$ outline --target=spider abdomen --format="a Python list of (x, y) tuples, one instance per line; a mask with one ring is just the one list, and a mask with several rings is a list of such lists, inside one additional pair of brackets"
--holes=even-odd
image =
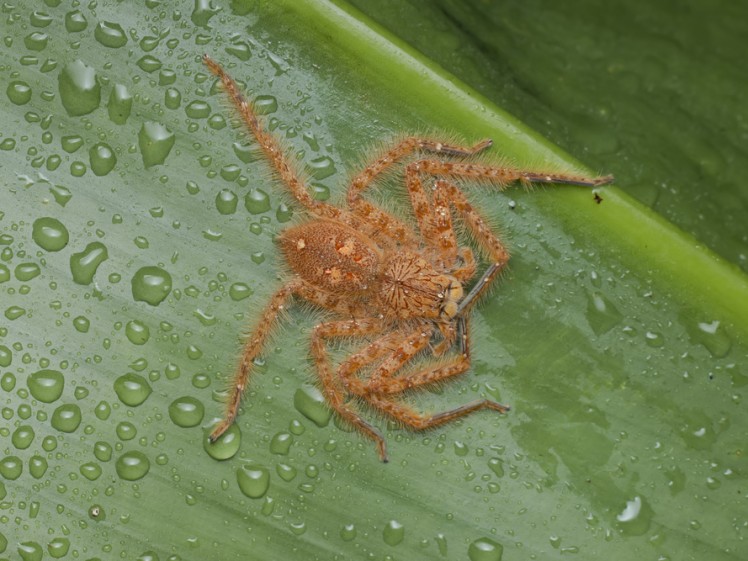
[(382, 259), (381, 251), (371, 240), (347, 225), (331, 220), (315, 220), (287, 229), (279, 237), (279, 243), (287, 261), (293, 272), (309, 283), (332, 293), (362, 293), (368, 291), (374, 284), (380, 271)]

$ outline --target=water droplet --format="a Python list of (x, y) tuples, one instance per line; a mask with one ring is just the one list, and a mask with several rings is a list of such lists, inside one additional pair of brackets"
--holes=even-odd
[(223, 189), (217, 194), (215, 203), (217, 210), (224, 215), (233, 214), (236, 210), (238, 203), (238, 197), (234, 192), (228, 189)]
[(327, 425), (332, 415), (332, 410), (328, 407), (322, 392), (315, 386), (305, 384), (296, 390), (294, 397), (294, 406), (300, 413), (315, 423), (318, 427), (323, 427)]
[(25, 282), (29, 281), (41, 274), (41, 270), (38, 264), (34, 263), (22, 263), (15, 267), (14, 272), (16, 279), (20, 281)]
[(664, 337), (660, 332), (647, 331), (645, 334), (645, 340), (647, 344), (651, 347), (658, 348), (664, 346)]
[(108, 251), (105, 245), (100, 242), (90, 242), (82, 252), (71, 255), (70, 262), (70, 267), (73, 279), (76, 284), (87, 285), (91, 283), (96, 272), (100, 264), (108, 259)]
[(137, 301), (143, 301), (153, 306), (157, 306), (167, 297), (171, 290), (172, 286), (172, 279), (170, 274), (165, 270), (155, 266), (147, 266), (138, 270), (131, 281), (133, 298)]
[(61, 372), (54, 370), (43, 369), (29, 375), (27, 381), (27, 385), (32, 396), (39, 401), (46, 403), (51, 403), (59, 399), (62, 394), (64, 386), (64, 378)]
[(207, 28), (209, 20), (220, 11), (220, 8), (213, 6), (213, 2), (210, 0), (195, 0), (194, 4), (194, 8), (191, 14), (191, 20), (194, 25)]
[(405, 532), (404, 525), (394, 519), (389, 521), (388, 521), (383, 530), (383, 538), (386, 544), (393, 546), (400, 544), (404, 540)]
[(313, 183), (310, 185), (312, 193), (314, 199), (320, 201), (325, 201), (329, 200), (330, 196), (330, 189), (325, 185), (318, 183)]
[(13, 433), (11, 439), (12, 444), (18, 449), (21, 450), (28, 448), (33, 442), (35, 435), (33, 428), (28, 425), (20, 425)]
[(261, 189), (257, 188), (249, 191), (245, 197), (245, 208), (252, 214), (259, 214), (267, 211), (271, 208), (269, 195)]
[(238, 452), (241, 442), (241, 432), (238, 425), (234, 424), (214, 443), (210, 443), (209, 436), (210, 432), (216, 427), (214, 423), (204, 431), (203, 446), (207, 453), (213, 458), (217, 460), (223, 460), (231, 458)]
[(93, 481), (97, 479), (101, 476), (102, 472), (102, 468), (96, 463), (92, 462), (88, 462), (81, 465), (79, 469), (80, 473), (88, 480)]
[(112, 446), (108, 443), (103, 441), (97, 441), (94, 446), (94, 455), (99, 461), (106, 462), (110, 461), (112, 456), (113, 450)]
[(503, 554), (503, 546), (495, 541), (488, 538), (479, 538), (470, 544), (468, 548), (468, 556), (471, 561), (501, 561)]
[(106, 514), (102, 506), (98, 504), (93, 504), (88, 510), (88, 514), (91, 519), (98, 522), (102, 521), (106, 519)]
[(90, 166), (95, 175), (100, 176), (105, 176), (114, 169), (117, 161), (116, 155), (110, 146), (105, 143), (98, 143), (89, 149)]
[(245, 299), (253, 294), (253, 290), (245, 283), (238, 282), (232, 284), (229, 290), (229, 294), (232, 300), (239, 301)]
[(69, 238), (69, 234), (67, 229), (59, 220), (49, 217), (43, 217), (34, 221), (32, 229), (32, 240), (43, 249), (54, 252), (62, 250), (68, 244)]
[(84, 316), (78, 316), (73, 319), (73, 325), (76, 330), (81, 333), (87, 333), (90, 328), (90, 320)]
[(101, 44), (110, 48), (118, 48), (124, 46), (127, 42), (127, 37), (124, 31), (120, 25), (112, 22), (102, 21), (97, 26), (95, 29), (94, 34), (95, 39)]
[(132, 440), (137, 434), (137, 429), (131, 422), (124, 421), (117, 424), (115, 430), (116, 435), (120, 440), (125, 441)]
[(447, 540), (445, 534), (439, 532), (434, 538), (436, 542), (439, 553), (442, 557), (446, 557), (448, 552)]
[(128, 373), (116, 379), (114, 383), (114, 391), (122, 402), (127, 405), (132, 407), (140, 405), (148, 398), (152, 391), (151, 386), (145, 378), (135, 373)]
[(135, 63), (144, 71), (150, 73), (154, 72), (160, 69), (163, 65), (161, 61), (157, 58), (151, 55), (144, 55)]
[(66, 13), (65, 18), (65, 27), (67, 31), (72, 33), (84, 31), (87, 27), (87, 20), (85, 16), (78, 10), (74, 10)]
[(6, 282), (10, 280), (11, 276), (9, 268), (5, 265), (4, 264), (0, 264), (0, 283), (2, 283)]
[(29, 474), (36, 479), (41, 479), (45, 474), (48, 468), (48, 463), (45, 457), (38, 455), (33, 455), (29, 460)]
[(595, 334), (599, 336), (605, 334), (621, 322), (623, 316), (618, 310), (613, 303), (600, 292), (594, 292), (588, 295), (587, 318), (590, 325)]
[(22, 561), (41, 561), (43, 556), (43, 548), (37, 542), (31, 541), (27, 541), (18, 544), (17, 550)]
[(297, 475), (297, 470), (292, 466), (282, 463), (276, 464), (276, 471), (280, 478), (285, 481), (288, 482), (292, 481)]
[(32, 94), (31, 86), (25, 82), (18, 80), (9, 82), (6, 92), (8, 97), (11, 102), (17, 105), (24, 105), (30, 101)]
[(185, 108), (185, 112), (187, 116), (193, 119), (202, 119), (206, 118), (210, 116), (211, 109), (209, 104), (204, 101), (200, 100), (196, 100), (189, 103)]
[[(10, 348), (4, 345), (0, 345), (0, 367), (6, 367), (10, 365), (12, 361), (12, 352)], [(10, 391), (9, 389), (5, 391)], [(2, 387), (5, 389), (5, 386)]]
[(648, 504), (639, 496), (635, 496), (632, 500), (626, 502), (626, 506), (622, 512), (615, 517), (618, 522), (617, 526), (624, 535), (635, 536), (643, 535), (649, 530), (651, 520), (653, 513)]
[(278, 103), (276, 98), (271, 95), (260, 95), (255, 98), (253, 104), (256, 114), (261, 115), (267, 115), (276, 112), (278, 107)]
[(77, 430), (82, 420), (81, 409), (75, 404), (63, 404), (56, 408), (52, 415), (51, 422), (51, 426), (57, 430), (62, 432), (71, 433)]
[(205, 410), (204, 406), (200, 400), (190, 396), (185, 396), (175, 399), (169, 406), (169, 416), (174, 424), (180, 427), (186, 428), (196, 426), (202, 422), (204, 416)]
[(0, 462), (0, 475), (9, 480), (15, 480), (21, 475), (23, 468), (23, 464), (20, 458), (16, 456), (5, 456)]
[(310, 161), (306, 166), (309, 174), (316, 180), (322, 180), (336, 173), (336, 170), (334, 162), (330, 157), (324, 156), (325, 157), (320, 157)]
[(138, 451), (128, 451), (120, 456), (117, 460), (115, 466), (118, 476), (122, 479), (129, 481), (134, 481), (143, 478), (148, 472), (150, 468), (150, 463), (147, 457), (142, 453)]
[(131, 320), (126, 324), (125, 333), (130, 342), (136, 345), (143, 345), (150, 339), (150, 331), (147, 325), (138, 320)]
[(164, 98), (164, 105), (169, 109), (174, 110), (179, 108), (181, 104), (182, 97), (180, 91), (175, 88), (169, 88), (165, 91)]
[(24, 44), (26, 48), (32, 51), (41, 51), (45, 49), (48, 43), (49, 37), (46, 33), (40, 32), (32, 32), (24, 38)]
[(21, 317), (26, 313), (25, 309), (15, 305), (8, 307), (5, 311), (5, 317), (9, 320), (15, 320)]
[(79, 59), (64, 66), (59, 76), (58, 83), (61, 102), (70, 116), (80, 116), (93, 112), (100, 104), (101, 88), (96, 78), (96, 73), (93, 67), (87, 66)]
[(698, 322), (694, 328), (692, 324), (688, 324), (688, 331), (692, 342), (696, 344), (701, 344), (716, 358), (723, 358), (729, 353), (732, 345), (732, 341), (720, 321), (715, 320), (710, 322)]
[(63, 136), (61, 140), (61, 145), (63, 149), (68, 153), (74, 153), (83, 146), (84, 142), (83, 138), (78, 135), (70, 135), (68, 136)]
[(267, 468), (254, 462), (247, 462), (238, 468), (236, 472), (237, 481), (240, 489), (245, 496), (252, 498), (260, 498), (265, 495), (269, 487), (270, 479), (270, 473)]
[(293, 210), (284, 203), (281, 203), (278, 207), (276, 211), (276, 219), (279, 223), (283, 223), (287, 222), (292, 218), (293, 214)]
[(287, 432), (280, 432), (275, 434), (271, 441), (270, 446), (271, 453), (281, 455), (287, 455), (293, 442), (293, 436)]
[(226, 47), (226, 52), (234, 56), (240, 60), (245, 62), (250, 59), (251, 53), (250, 46), (245, 42), (237, 42), (230, 46)]
[(167, 129), (165, 126), (156, 122), (151, 121), (143, 123), (138, 136), (139, 146), (143, 160), (145, 168), (164, 163), (175, 143), (175, 134)]
[(111, 407), (109, 403), (105, 401), (101, 401), (95, 406), (94, 412), (97, 418), (101, 420), (107, 420), (111, 413)]
[(340, 532), (340, 536), (343, 541), (351, 541), (357, 537), (357, 531), (354, 524), (347, 524), (342, 527)]
[(498, 477), (503, 477), (505, 472), (504, 473), (503, 461), (498, 458), (491, 458), (488, 463), (488, 465), (492, 472)]
[(133, 98), (125, 85), (117, 84), (112, 88), (107, 105), (108, 113), (110, 120), (116, 124), (125, 124), (131, 113)]

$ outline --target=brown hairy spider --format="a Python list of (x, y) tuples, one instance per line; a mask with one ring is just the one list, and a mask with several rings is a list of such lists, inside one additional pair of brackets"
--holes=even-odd
[[(235, 82), (222, 67), (206, 55), (202, 60), (218, 78), (280, 180), (312, 218), (285, 230), (279, 237), (279, 245), (293, 276), (271, 297), (250, 337), (246, 340), (238, 367), (229, 389), (225, 416), (208, 438), (215, 441), (233, 424), (255, 360), (262, 351), (278, 318), (291, 296), (305, 300), (339, 317), (316, 325), (311, 332), (311, 352), (325, 398), (335, 412), (376, 443), (380, 459), (388, 461), (385, 441), (380, 431), (361, 416), (354, 404), (361, 402), (415, 430), (427, 430), (485, 408), (505, 414), (509, 407), (485, 398), (434, 415), (418, 413), (398, 398), (406, 391), (420, 389), (463, 373), (469, 369), (468, 320), (471, 308), (508, 262), (508, 251), (452, 179), (465, 178), (489, 183), (501, 189), (515, 180), (528, 187), (532, 183), (561, 183), (594, 187), (612, 182), (611, 176), (589, 178), (582, 176), (534, 172), (472, 163), (468, 158), (491, 146), (490, 139), (465, 147), (412, 136), (403, 139), (356, 175), (348, 186), (346, 209), (313, 199), (306, 184), (275, 137), (265, 130)], [(363, 198), (362, 194), (383, 172), (403, 161), (405, 183), (418, 229), (414, 228)], [(489, 266), (467, 294), (464, 288), (476, 275), (477, 263), (472, 248), (459, 245), (453, 222), (453, 211), (491, 261)], [(364, 339), (364, 345), (334, 368), (327, 349), (329, 340)], [(449, 158), (406, 159), (421, 152)], [(409, 369), (417, 357), (426, 359)]]

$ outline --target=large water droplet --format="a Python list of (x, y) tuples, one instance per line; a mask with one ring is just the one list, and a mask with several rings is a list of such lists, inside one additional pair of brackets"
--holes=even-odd
[(59, 220), (49, 217), (43, 217), (34, 221), (32, 229), (32, 238), (39, 246), (48, 251), (58, 252), (67, 245), (69, 240), (69, 234), (67, 229)]
[(208, 27), (208, 22), (214, 15), (220, 11), (220, 8), (213, 6), (213, 2), (210, 0), (195, 0), (194, 4), (194, 8), (191, 14), (191, 20), (194, 25), (201, 27)]
[(600, 292), (596, 291), (588, 295), (587, 318), (591, 328), (597, 336), (605, 334), (621, 322), (623, 316), (618, 310), (613, 303)]
[(95, 39), (101, 44), (110, 48), (118, 48), (124, 46), (127, 42), (127, 37), (122, 27), (117, 23), (102, 21), (97, 26), (95, 29), (94, 34)]
[(237, 480), (240, 489), (245, 496), (252, 498), (260, 498), (265, 495), (269, 487), (270, 479), (270, 473), (267, 468), (254, 462), (248, 462), (239, 467), (236, 472)]
[(272, 439), (270, 445), (270, 449), (271, 453), (281, 455), (287, 455), (293, 442), (293, 437), (290, 433), (286, 432), (280, 432), (275, 435)]
[(357, 534), (357, 530), (354, 524), (347, 524), (342, 527), (340, 532), (340, 536), (343, 541), (351, 541), (356, 538)]
[(33, 51), (41, 51), (45, 49), (48, 43), (49, 37), (46, 33), (40, 32), (32, 32), (24, 38), (24, 43), (27, 49)]
[(138, 270), (133, 277), (132, 282), (132, 290), (133, 298), (137, 301), (143, 301), (153, 306), (157, 306), (167, 297), (171, 290), (172, 286), (172, 279), (170, 274), (165, 270), (155, 266), (147, 266)]
[(32, 94), (31, 87), (25, 82), (16, 80), (9, 83), (6, 92), (8, 97), (11, 102), (17, 105), (24, 105), (30, 101)]
[(43, 549), (41, 545), (33, 541), (26, 541), (18, 544), (17, 550), (22, 561), (41, 561), (43, 557)]
[(72, 33), (84, 31), (87, 27), (87, 20), (85, 16), (79, 10), (75, 10), (70, 12), (66, 13), (65, 18), (65, 27), (67, 31)]
[(40, 455), (33, 455), (29, 460), (29, 474), (36, 479), (41, 479), (45, 474), (48, 468), (48, 462), (46, 458)]
[(187, 116), (193, 119), (202, 119), (206, 118), (210, 116), (211, 109), (209, 104), (204, 101), (200, 100), (196, 100), (189, 103), (185, 108), (185, 112)]
[(245, 197), (245, 208), (252, 214), (259, 214), (267, 211), (271, 208), (269, 195), (261, 189), (257, 188), (249, 191)]
[(234, 192), (228, 189), (223, 189), (218, 194), (215, 201), (216, 207), (220, 213), (224, 215), (233, 214), (236, 210), (238, 203), (238, 197)]
[(213, 458), (217, 460), (225, 460), (231, 458), (238, 452), (241, 442), (241, 432), (237, 424), (233, 424), (213, 443), (210, 442), (209, 435), (215, 427), (217, 423), (213, 423), (205, 429), (203, 437), (203, 445), (206, 452)]
[(115, 392), (121, 401), (129, 406), (137, 406), (143, 403), (152, 392), (152, 388), (145, 378), (135, 373), (128, 373), (115, 379), (114, 386)]
[(138, 136), (139, 146), (143, 160), (145, 168), (164, 163), (175, 143), (175, 134), (167, 129), (165, 126), (156, 122), (151, 121), (143, 123)]
[(27, 384), (30, 392), (35, 399), (45, 403), (50, 403), (56, 401), (62, 394), (64, 387), (64, 378), (62, 373), (55, 370), (43, 369), (28, 375)]
[(232, 300), (239, 301), (245, 299), (253, 294), (253, 290), (245, 283), (237, 282), (239, 283), (233, 283), (229, 289), (229, 294)]
[(88, 480), (93, 481), (99, 478), (102, 473), (102, 469), (98, 463), (92, 462), (88, 462), (81, 465), (79, 469), (80, 473)]
[(503, 546), (495, 541), (488, 538), (479, 538), (470, 544), (468, 548), (468, 556), (471, 561), (501, 561), (503, 554)]
[(125, 124), (131, 113), (133, 98), (125, 86), (117, 83), (112, 90), (107, 105), (108, 113), (111, 121), (117, 124)]
[(70, 546), (70, 541), (68, 538), (60, 537), (54, 537), (47, 545), (47, 549), (51, 557), (56, 559), (64, 557), (68, 553)]
[(63, 404), (55, 409), (52, 415), (51, 422), (51, 426), (57, 430), (62, 432), (71, 433), (77, 430), (82, 420), (82, 416), (80, 408), (75, 404)]
[(0, 462), (0, 475), (9, 480), (15, 480), (20, 476), (23, 470), (23, 462), (18, 456), (5, 456)]
[(100, 176), (106, 175), (114, 169), (117, 159), (113, 150), (107, 143), (98, 143), (89, 149), (90, 166), (95, 175)]
[(41, 269), (38, 264), (34, 263), (22, 263), (17, 265), (14, 271), (14, 274), (17, 280), (24, 282), (29, 281), (41, 274)]
[(324, 156), (325, 157), (320, 157), (310, 161), (306, 166), (309, 174), (316, 180), (322, 180), (336, 173), (334, 162), (330, 157)]
[(205, 408), (201, 401), (191, 396), (186, 396), (175, 399), (169, 406), (169, 415), (173, 423), (178, 426), (186, 428), (196, 426), (202, 422), (204, 416)]
[[(6, 367), (10, 365), (12, 361), (12, 352), (10, 348), (4, 345), (0, 345), (0, 367)], [(9, 389), (5, 391), (10, 391)], [(5, 389), (5, 387), (2, 388)]]
[(395, 546), (399, 544), (403, 541), (405, 534), (405, 529), (403, 524), (396, 520), (388, 521), (383, 530), (383, 538), (386, 543), (391, 546)]
[(148, 472), (150, 468), (150, 463), (147, 457), (142, 453), (138, 451), (128, 451), (120, 456), (117, 460), (115, 466), (118, 476), (122, 479), (130, 481), (138, 480), (144, 477)]
[(87, 285), (91, 283), (96, 272), (100, 264), (108, 258), (108, 252), (106, 247), (102, 242), (90, 242), (82, 252), (73, 254), (70, 259), (70, 268), (74, 282), (78, 284)]
[(306, 417), (311, 420), (319, 427), (323, 427), (328, 424), (332, 414), (332, 410), (328, 407), (322, 392), (315, 386), (304, 384), (294, 393), (294, 405), (297, 410)]
[(724, 327), (720, 321), (715, 320), (710, 322), (698, 322), (695, 326), (689, 322), (687, 328), (692, 342), (701, 344), (716, 358), (723, 358), (729, 353), (732, 346), (732, 342)]
[(70, 116), (78, 116), (90, 113), (100, 105), (101, 88), (96, 78), (96, 73), (93, 67), (87, 66), (79, 59), (64, 66), (59, 76), (58, 83), (61, 102)]
[(640, 496), (636, 496), (631, 500), (626, 502), (626, 506), (622, 512), (615, 517), (618, 522), (617, 526), (625, 535), (638, 536), (645, 534), (649, 529), (653, 512), (647, 503), (640, 497)]
[(35, 437), (35, 433), (32, 427), (28, 425), (21, 425), (12, 433), (11, 440), (13, 446), (20, 450), (27, 449), (32, 443)]

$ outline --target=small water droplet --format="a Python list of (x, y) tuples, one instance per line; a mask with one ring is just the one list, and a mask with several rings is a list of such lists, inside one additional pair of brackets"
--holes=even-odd
[(75, 329), (79, 332), (83, 333), (87, 333), (90, 328), (90, 320), (84, 316), (78, 316), (73, 319), (73, 325)]
[(175, 134), (162, 124), (151, 121), (143, 123), (138, 135), (139, 147), (145, 168), (148, 168), (154, 165), (163, 164), (169, 154), (175, 143)]
[(340, 532), (340, 536), (343, 541), (351, 541), (355, 539), (357, 535), (357, 531), (354, 524), (347, 524), (342, 527)]
[(261, 189), (257, 188), (249, 191), (245, 197), (245, 208), (252, 214), (259, 214), (267, 211), (271, 208), (269, 195)]
[(117, 460), (115, 466), (118, 476), (122, 479), (129, 481), (133, 481), (141, 479), (147, 474), (150, 468), (150, 463), (147, 457), (142, 453), (138, 451), (128, 451), (120, 456)]
[(116, 84), (111, 91), (107, 106), (108, 113), (110, 120), (116, 124), (125, 124), (131, 113), (133, 102), (133, 97), (129, 92), (126, 86), (120, 84)]
[(68, 244), (69, 238), (69, 233), (66, 227), (57, 219), (50, 217), (43, 217), (34, 221), (32, 229), (32, 240), (43, 249), (54, 252), (62, 250)]
[(97, 441), (94, 446), (94, 455), (99, 461), (106, 462), (110, 461), (113, 453), (113, 448), (109, 443), (102, 441)]
[(327, 426), (332, 415), (332, 410), (328, 407), (322, 392), (315, 386), (305, 384), (296, 390), (294, 397), (294, 406), (300, 413), (315, 423), (319, 427)]
[(108, 251), (105, 245), (100, 242), (90, 242), (82, 252), (71, 255), (70, 260), (70, 267), (73, 279), (76, 284), (87, 285), (91, 283), (96, 272), (101, 263), (108, 259)]
[(63, 404), (56, 408), (52, 415), (51, 422), (52, 427), (61, 432), (70, 433), (74, 432), (79, 426), (82, 420), (82, 416), (80, 408), (75, 404)]
[(150, 331), (147, 325), (138, 320), (131, 320), (126, 325), (125, 332), (126, 336), (130, 342), (136, 345), (144, 345), (150, 338)]
[(168, 295), (171, 291), (172, 285), (172, 279), (170, 274), (165, 270), (155, 266), (147, 266), (138, 270), (131, 281), (133, 298), (137, 301), (143, 301), (153, 306), (160, 304)]
[(100, 104), (101, 88), (96, 76), (95, 68), (87, 66), (79, 59), (66, 65), (61, 72), (58, 79), (58, 85), (62, 104), (70, 116), (80, 116), (93, 112)]
[(393, 519), (393, 520), (388, 521), (383, 530), (383, 538), (386, 544), (393, 546), (400, 544), (404, 539), (405, 533), (405, 529), (403, 524)]
[(194, 119), (202, 119), (206, 118), (210, 116), (211, 110), (210, 105), (204, 101), (200, 100), (196, 100), (189, 103), (185, 108), (185, 112), (188, 117)]
[(237, 424), (233, 424), (220, 436), (216, 442), (211, 443), (209, 439), (209, 435), (215, 427), (216, 422), (205, 428), (203, 439), (203, 446), (208, 455), (217, 460), (225, 460), (231, 458), (238, 452), (241, 442), (241, 432)]
[(87, 479), (90, 481), (94, 481), (100, 477), (102, 473), (102, 468), (97, 463), (93, 462), (88, 462), (81, 465), (79, 469), (80, 473)]
[(184, 396), (174, 400), (169, 406), (169, 415), (173, 423), (178, 426), (185, 428), (197, 426), (202, 422), (204, 416), (205, 410), (204, 406), (200, 400), (190, 396)]
[(280, 463), (276, 465), (276, 471), (280, 478), (285, 481), (288, 482), (292, 481), (297, 475), (297, 470), (292, 466), (284, 463)]
[(144, 377), (134, 373), (128, 373), (116, 379), (114, 383), (114, 391), (122, 402), (129, 406), (137, 406), (141, 404), (148, 398), (152, 391), (150, 384)]
[(87, 20), (85, 16), (78, 10), (74, 10), (66, 13), (65, 18), (65, 27), (67, 31), (71, 33), (80, 32), (87, 28)]
[(98, 42), (106, 47), (113, 48), (118, 48), (124, 46), (127, 42), (127, 37), (123, 29), (118, 23), (103, 21), (96, 26), (94, 33), (94, 37)]
[(652, 331), (647, 331), (645, 334), (645, 340), (647, 344), (651, 347), (658, 348), (664, 346), (664, 337), (661, 333)]
[(30, 392), (35, 399), (44, 403), (52, 403), (61, 397), (64, 387), (64, 378), (62, 373), (55, 370), (43, 369), (28, 375), (27, 384)]
[(112, 148), (107, 143), (98, 143), (89, 149), (90, 166), (95, 175), (100, 176), (105, 176), (113, 170), (116, 164), (117, 160), (116, 156)]
[(488, 538), (479, 538), (470, 544), (468, 548), (468, 556), (471, 561), (501, 561), (503, 554), (503, 546), (497, 542)]
[(334, 162), (330, 157), (324, 156), (311, 160), (307, 165), (307, 171), (315, 180), (322, 180), (336, 173), (336, 170)]
[(48, 463), (46, 458), (42, 456), (38, 455), (33, 455), (29, 460), (29, 474), (36, 479), (41, 479), (45, 474), (48, 468)]
[(32, 92), (31, 87), (25, 82), (18, 80), (14, 80), (9, 83), (6, 92), (8, 97), (11, 102), (17, 105), (24, 105), (31, 100)]
[[(0, 345), (0, 367), (6, 367), (10, 365), (12, 361), (12, 352), (10, 348), (4, 345)], [(7, 391), (11, 391), (5, 388), (7, 384), (2, 386)], [(13, 386), (15, 383), (15, 377), (14, 379)]]
[(287, 455), (293, 442), (293, 436), (287, 432), (280, 432), (275, 434), (271, 440), (270, 447), (271, 453), (281, 455)]
[(229, 289), (229, 294), (232, 300), (239, 301), (245, 299), (253, 294), (253, 290), (245, 283), (237, 282), (239, 283), (233, 283)]
[(238, 468), (236, 472), (237, 480), (240, 489), (245, 496), (252, 498), (262, 498), (268, 490), (270, 481), (270, 472), (266, 467), (254, 462), (247, 462)]

